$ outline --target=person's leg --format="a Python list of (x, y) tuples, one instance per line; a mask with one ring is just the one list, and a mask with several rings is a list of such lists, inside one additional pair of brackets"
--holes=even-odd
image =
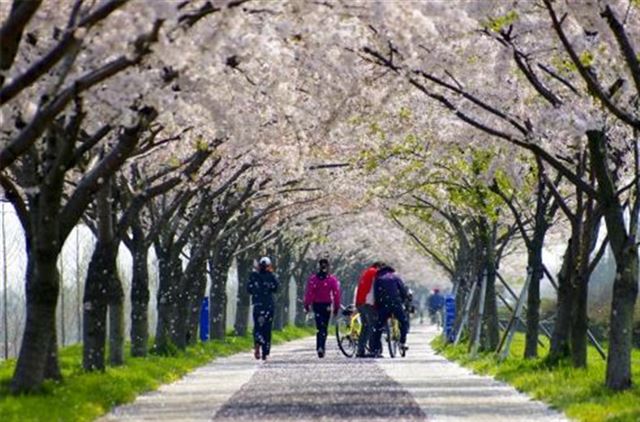
[(358, 307), (361, 324), (361, 329), (360, 334), (358, 339), (357, 356), (363, 356), (365, 353), (365, 347), (370, 340), (371, 336), (371, 327), (369, 318), (368, 314), (367, 305), (362, 305)]
[(368, 346), (370, 352), (373, 350), (372, 344), (373, 334), (374, 328), (375, 330), (376, 316), (377, 314), (374, 308), (370, 305), (363, 305), (360, 312), (363, 323), (361, 334), (359, 340), (359, 346), (361, 345), (363, 355), (365, 352), (365, 346)]
[(373, 340), (375, 328), (378, 320), (379, 314), (377, 310), (371, 305), (368, 305), (370, 323), (369, 326), (369, 342), (368, 344), (370, 352), (373, 352), (374, 349)]
[(385, 324), (389, 316), (389, 313), (386, 309), (382, 308), (377, 310), (376, 315), (376, 319), (373, 332), (372, 339), (372, 353), (377, 356), (382, 355), (382, 344), (381, 339)]
[(407, 315), (403, 308), (402, 304), (397, 304), (394, 308), (393, 312), (400, 325), (400, 343), (405, 345), (409, 328), (409, 323)]
[(260, 348), (263, 343), (262, 322), (264, 319), (262, 315), (262, 310), (259, 308), (254, 306), (253, 311), (253, 317), (254, 325), (253, 329), (254, 347), (254, 355), (256, 359), (260, 359)]
[(316, 324), (317, 333), (316, 338), (316, 350), (318, 351), (319, 355), (323, 355), (325, 350), (327, 333), (328, 324), (330, 317), (330, 312), (329, 310), (330, 304), (316, 303), (313, 306)]
[(328, 334), (328, 327), (330, 319), (331, 314), (329, 309), (331, 305), (330, 304), (326, 306), (321, 311), (321, 326), (319, 327), (320, 337), (320, 347), (322, 351), (326, 351), (326, 341)]
[(270, 353), (270, 349), (272, 329), (273, 317), (274, 313), (272, 309), (264, 310), (264, 326), (263, 333), (262, 354), (262, 359), (266, 359), (266, 358)]

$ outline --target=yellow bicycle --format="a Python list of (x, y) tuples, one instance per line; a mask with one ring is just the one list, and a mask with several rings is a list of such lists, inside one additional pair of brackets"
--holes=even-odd
[(341, 306), (341, 310), (336, 320), (335, 329), (336, 327), (336, 335), (338, 346), (342, 353), (347, 357), (354, 357), (357, 350), (358, 341), (362, 328), (362, 321), (359, 313), (353, 305), (349, 305), (348, 307)]

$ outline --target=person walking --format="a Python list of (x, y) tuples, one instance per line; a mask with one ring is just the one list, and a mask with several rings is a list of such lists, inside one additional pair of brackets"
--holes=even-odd
[(376, 321), (377, 312), (374, 308), (374, 294), (373, 283), (376, 277), (378, 270), (383, 265), (379, 262), (375, 262), (362, 272), (357, 288), (355, 303), (357, 309), (360, 315), (361, 321), (361, 330), (357, 347), (356, 357), (367, 357), (366, 348), (368, 346), (371, 352), (373, 349), (371, 340)]
[(375, 306), (378, 312), (373, 339), (373, 347), (376, 357), (380, 357), (382, 352), (382, 345), (381, 340), (382, 332), (387, 321), (392, 315), (397, 319), (400, 325), (400, 347), (402, 351), (407, 350), (406, 342), (409, 326), (408, 318), (405, 312), (404, 305), (408, 297), (408, 291), (402, 280), (396, 273), (392, 267), (385, 265), (378, 270), (376, 278), (374, 282), (374, 292)]
[(442, 324), (442, 310), (444, 306), (444, 297), (440, 293), (438, 288), (434, 288), (432, 293), (428, 299), (428, 311), (431, 324), (436, 324), (439, 328)]
[(270, 352), (271, 337), (272, 325), (274, 313), (274, 302), (273, 295), (279, 287), (279, 283), (272, 271), (271, 260), (267, 256), (260, 259), (257, 271), (252, 272), (247, 289), (252, 298), (254, 329), (253, 327), (254, 347), (254, 355), (256, 359), (266, 360)]
[(304, 308), (306, 312), (313, 310), (317, 330), (316, 339), (316, 349), (319, 358), (323, 358), (326, 350), (326, 342), (328, 327), (332, 312), (335, 316), (340, 308), (340, 284), (335, 275), (329, 273), (330, 268), (329, 261), (323, 258), (318, 261), (318, 272), (312, 275), (308, 280), (305, 291), (304, 302)]

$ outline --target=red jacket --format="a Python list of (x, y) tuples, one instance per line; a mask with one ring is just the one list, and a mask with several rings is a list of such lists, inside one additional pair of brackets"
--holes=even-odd
[(356, 306), (360, 306), (366, 304), (374, 305), (372, 285), (375, 279), (378, 270), (374, 267), (368, 267), (361, 275), (357, 289), (356, 299), (355, 302)]

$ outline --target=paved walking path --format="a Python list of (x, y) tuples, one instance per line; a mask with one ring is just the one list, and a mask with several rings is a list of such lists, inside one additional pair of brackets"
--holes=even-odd
[(415, 325), (409, 339), (410, 349), (406, 358), (386, 359), (346, 359), (337, 350), (334, 337), (330, 337), (328, 355), (320, 361), (313, 352), (315, 339), (309, 338), (274, 347), (270, 361), (264, 363), (256, 362), (248, 352), (220, 359), (198, 369), (176, 383), (163, 386), (157, 391), (142, 395), (132, 404), (120, 407), (102, 418), (100, 422), (131, 421), (257, 421), (262, 420), (285, 421), (321, 420), (380, 421), (432, 421), (551, 422), (568, 420), (560, 414), (518, 392), (514, 388), (487, 377), (478, 376), (435, 354), (427, 344), (436, 332), (431, 327)]

